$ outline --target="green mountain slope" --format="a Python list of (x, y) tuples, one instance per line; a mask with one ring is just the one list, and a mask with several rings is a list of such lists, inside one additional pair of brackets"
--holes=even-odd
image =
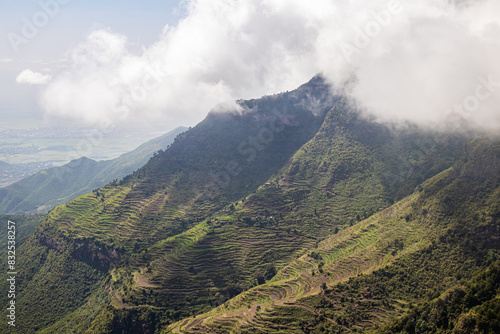
[(45, 212), (57, 205), (65, 203), (81, 195), (101, 187), (115, 179), (119, 179), (131, 173), (145, 164), (154, 152), (165, 148), (172, 143), (175, 137), (187, 129), (180, 127), (160, 137), (143, 144), (136, 149), (117, 158), (112, 160), (98, 162), (84, 157), (73, 161), (63, 166), (48, 169), (37, 173), (13, 184), (4, 188), (0, 188), (0, 212), (7, 213)]
[[(419, 307), (412, 309), (409, 314), (383, 327), (379, 332), (390, 333), (431, 333), (440, 332), (463, 333), (500, 333), (500, 262), (496, 262), (471, 278), (446, 291), (437, 298)], [(460, 279), (462, 274), (458, 273), (456, 277)]]
[(8, 221), (14, 222), (16, 227), (16, 241), (18, 246), (22, 245), (27, 239), (36, 229), (46, 216), (40, 214), (34, 215), (25, 216), (21, 215), (4, 215), (0, 214), (0, 249), (3, 253), (7, 249)]
[[(382, 333), (422, 333), (451, 332), (455, 328), (457, 333), (477, 328), (479, 333), (494, 333), (498, 311), (498, 264), (480, 274), (474, 274), (498, 259), (500, 247), (499, 205), (500, 201), (500, 143), (482, 139), (471, 142), (467, 154), (450, 169), (425, 182), (415, 193), (377, 214), (324, 240), (305, 254), (281, 269), (271, 281), (247, 291), (208, 313), (172, 325), (165, 333), (192, 333), (199, 332), (222, 333), (234, 332), (249, 333), (337, 333), (373, 330)], [(383, 323), (406, 313), (410, 313), (392, 325), (376, 330)], [(442, 293), (446, 293), (441, 298), (431, 301)]]
[[(168, 150), (152, 158), (145, 166), (129, 176), (53, 209), (31, 238), (20, 249), (19, 259), (24, 269), (19, 286), (19, 311), (25, 322), (20, 329), (25, 333), (157, 333), (165, 330), (213, 332), (241, 331), (298, 332), (311, 331), (332, 324), (335, 330), (349, 330), (359, 323), (348, 326), (325, 318), (317, 322), (317, 303), (324, 303), (323, 292), (360, 273), (391, 267), (393, 263), (425, 249), (445, 228), (429, 228), (433, 222), (422, 224), (417, 213), (423, 189), (414, 193), (415, 188), (430, 177), (442, 178), (463, 154), (468, 137), (452, 132), (443, 135), (412, 127), (397, 131), (361, 117), (340, 98), (332, 96), (320, 77), (294, 91), (251, 101), (240, 101), (240, 112), (211, 112), (203, 122), (179, 136)], [(470, 267), (470, 273), (483, 266), (478, 264)], [(45, 314), (36, 311), (41, 307), (50, 311)], [(402, 307), (396, 311), (403, 315), (407, 310)]]
[[(107, 292), (108, 304), (118, 290), (126, 287), (133, 277), (130, 264), (141, 251), (156, 243), (169, 244), (168, 237), (174, 237), (174, 242), (183, 238), (182, 233), (222, 206), (232, 198), (251, 193), (256, 187), (264, 182), (286, 162), (292, 154), (313, 136), (321, 125), (326, 109), (315, 116), (308, 108), (308, 98), (320, 103), (333, 100), (321, 78), (316, 78), (296, 91), (247, 102), (244, 113), (226, 113), (212, 112), (204, 122), (180, 136), (167, 151), (151, 159), (146, 166), (119, 182), (115, 182), (93, 193), (82, 196), (67, 204), (53, 209), (19, 257), (25, 267), (25, 275), (21, 279), (20, 288), (20, 295), (31, 296), (32, 300), (46, 300), (43, 296), (54, 291), (47, 291), (46, 286), (38, 284), (54, 264), (49, 255), (58, 252), (57, 263), (81, 263), (84, 274), (78, 274), (74, 271), (60, 273), (70, 281), (87, 280), (91, 286), (96, 278), (117, 266), (128, 268), (124, 271), (120, 270), (101, 280), (101, 289), (97, 293)], [(73, 304), (55, 309), (47, 314), (25, 322), (23, 329), (26, 333), (33, 332), (33, 322), (45, 326), (65, 316), (80, 317), (84, 312), (87, 295), (81, 293), (92, 291), (89, 285), (82, 292), (71, 291), (70, 295), (81, 302), (84, 307), (71, 316)], [(21, 316), (32, 319), (29, 310), (38, 304), (25, 299), (20, 304)], [(241, 170), (237, 174), (234, 169), (235, 157), (240, 158)], [(231, 175), (230, 184), (222, 183), (224, 176), (221, 170)], [(67, 295), (66, 284), (57, 295)], [(109, 294), (109, 284), (118, 285), (112, 288), (113, 294)], [(255, 152), (256, 156), (251, 160), (248, 151)], [(79, 324), (91, 325), (78, 319)], [(41, 258), (36, 254), (48, 254)], [(40, 247), (35, 253), (30, 250)], [(271, 130), (272, 137), (266, 137)], [(320, 87), (311, 92), (316, 85)], [(117, 295), (119, 304), (121, 295)]]

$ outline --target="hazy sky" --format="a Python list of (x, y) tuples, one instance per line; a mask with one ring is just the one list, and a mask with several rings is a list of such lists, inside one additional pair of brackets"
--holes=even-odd
[[(42, 115), (63, 116), (96, 125), (104, 119), (120, 124), (147, 124), (194, 125), (216, 104), (243, 98), (251, 98), (295, 88), (317, 73), (323, 73), (336, 88), (348, 84), (345, 93), (362, 108), (382, 120), (408, 120), (425, 124), (440, 124), (451, 112), (486, 127), (497, 128), (500, 123), (500, 1), (495, 0), (227, 0), (145, 1), (85, 1), (71, 0), (24, 1), (2, 0), (0, 26), (4, 37), (0, 45), (0, 112), (18, 110), (17, 115), (29, 111)], [(23, 28), (27, 21), (36, 31)]]
[[(26, 69), (47, 74), (59, 73), (68, 63), (67, 54), (86, 38), (93, 30), (104, 29), (127, 36), (131, 45), (138, 49), (156, 42), (166, 24), (175, 25), (179, 18), (183, 15), (179, 0), (145, 0), (141, 1), (95, 0), (40, 0), (0, 0), (0, 116), (15, 118), (25, 115), (41, 121), (46, 112), (39, 102), (41, 91), (39, 86), (16, 84), (16, 77)], [(30, 24), (36, 24), (37, 33), (29, 29)]]

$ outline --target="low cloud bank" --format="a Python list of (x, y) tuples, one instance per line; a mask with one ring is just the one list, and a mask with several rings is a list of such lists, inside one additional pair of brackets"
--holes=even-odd
[[(167, 121), (194, 124), (205, 116), (209, 109), (222, 102), (256, 97), (293, 89), (320, 72), (336, 87), (343, 90), (360, 108), (382, 120), (405, 120), (424, 124), (438, 124), (451, 113), (465, 118), (471, 122), (491, 129), (500, 127), (500, 39), (500, 2), (493, 0), (462, 1), (436, 0), (407, 1), (355, 0), (194, 0), (186, 2), (186, 16), (174, 27), (165, 27), (157, 42), (139, 50), (124, 37), (107, 30), (95, 30), (74, 50), (68, 53), (69, 66), (47, 78), (38, 77), (40, 83), (46, 83), (40, 102), (49, 114), (75, 117), (90, 123), (96, 123), (106, 118), (116, 122), (146, 122)], [(30, 79), (17, 79), (28, 84)]]

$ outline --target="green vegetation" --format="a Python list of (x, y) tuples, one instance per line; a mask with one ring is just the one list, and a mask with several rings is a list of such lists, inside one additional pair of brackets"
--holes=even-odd
[[(273, 280), (239, 295), (220, 307), (195, 318), (172, 325), (166, 332), (245, 332), (270, 333), (277, 332), (298, 333), (309, 332), (328, 333), (375, 330), (382, 332), (432, 333), (467, 326), (480, 329), (480, 333), (495, 332), (497, 308), (498, 287), (496, 266), (491, 268), (484, 282), (473, 287), (461, 288), (462, 284), (498, 258), (500, 227), (497, 216), (500, 191), (498, 156), (500, 144), (481, 139), (470, 143), (467, 155), (456, 163), (454, 167), (440, 174), (421, 185), (415, 193), (392, 206), (365, 220), (324, 240), (308, 252), (279, 271)], [(462, 299), (450, 301), (450, 297), (445, 297), (445, 305), (455, 304), (451, 310), (440, 310), (443, 319), (437, 325), (430, 311), (439, 300), (426, 305), (423, 310), (414, 308), (433, 300), (449, 289), (470, 292), (471, 297), (464, 299), (467, 292), (460, 294)], [(410, 313), (389, 328), (377, 329), (383, 323)], [(469, 282), (477, 282), (486, 274), (481, 274)]]
[[(42, 244), (35, 238), (31, 238), (19, 248), (23, 248), (23, 252), (17, 252), (16, 266), (18, 273), (16, 280), (16, 324), (15, 333), (34, 333), (59, 320), (66, 314), (76, 310), (95, 291), (103, 277), (103, 272), (86, 263), (75, 259), (70, 249), (52, 249)], [(4, 273), (0, 284), (1, 291), (8, 291), (8, 283)], [(12, 328), (8, 329), (5, 323), (2, 327), (2, 333), (12, 333)], [(7, 304), (7, 293), (0, 296), (3, 305)], [(3, 263), (1, 270), (6, 273), (5, 263)]]
[(45, 216), (40, 214), (34, 215), (25, 216), (21, 215), (4, 215), (0, 214), (0, 251), (5, 253), (7, 246), (7, 225), (9, 220), (15, 223), (16, 229), (16, 243), (18, 247), (22, 245), (27, 239), (36, 229), (43, 220)]
[[(458, 133), (439, 134), (412, 127), (397, 131), (359, 116), (343, 99), (330, 96), (328, 88), (318, 76), (295, 91), (250, 101), (240, 101), (242, 113), (211, 112), (201, 124), (178, 136), (170, 148), (152, 157), (146, 165), (132, 174), (51, 210), (42, 224), (19, 249), (23, 272), (19, 286), (20, 305), (26, 323), (22, 333), (325, 333), (402, 331), (417, 332), (415, 323), (427, 324), (429, 333), (460, 328), (495, 330), (493, 319), (498, 309), (498, 286), (494, 284), (500, 245), (499, 208), (500, 143), (486, 138), (474, 139)], [(472, 298), (460, 300), (460, 309), (439, 308), (448, 328), (436, 323), (428, 317), (439, 299), (460, 290)], [(310, 101), (321, 108), (309, 111)]]
[[(409, 314), (386, 326), (381, 332), (388, 333), (417, 333), (445, 331), (456, 333), (500, 333), (500, 262), (496, 262), (467, 281), (448, 290), (439, 297), (418, 308), (412, 309)], [(463, 279), (463, 274), (457, 273), (456, 279)]]
[(46, 212), (57, 205), (65, 203), (81, 195), (101, 187), (115, 179), (119, 179), (131, 173), (145, 164), (155, 152), (166, 149), (173, 141), (175, 137), (187, 129), (180, 127), (160, 137), (147, 142), (131, 152), (122, 155), (116, 159), (104, 161), (96, 161), (83, 157), (60, 167), (51, 168), (37, 173), (11, 185), (0, 189), (0, 212), (10, 214), (19, 214), (35, 212)]

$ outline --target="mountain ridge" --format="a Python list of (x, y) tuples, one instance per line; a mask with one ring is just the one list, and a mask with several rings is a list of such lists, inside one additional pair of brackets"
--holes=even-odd
[[(436, 204), (432, 198), (434, 190), (440, 191), (442, 181), (449, 178), (448, 184), (452, 187), (457, 187), (455, 179), (462, 182), (470, 177), (478, 178), (473, 182), (481, 186), (482, 180), (494, 180), (495, 183), (489, 186), (492, 203), (498, 203), (499, 198), (498, 161), (499, 144), (497, 140), (489, 154), (474, 152), (472, 156), (480, 161), (466, 165), (470, 155), (464, 157), (451, 168), (425, 182), (415, 193), (381, 212), (323, 241), (316, 247), (283, 269), (269, 282), (245, 292), (216, 309), (193, 319), (184, 320), (165, 330), (164, 333), (184, 333), (201, 332), (221, 333), (234, 332), (273, 333), (285, 330), (289, 333), (313, 332), (314, 327), (331, 332), (343, 332), (353, 328), (369, 330), (363, 323), (370, 307), (388, 307), (380, 301), (376, 299), (365, 304), (361, 301), (357, 302), (358, 311), (345, 312), (337, 306), (333, 308), (332, 302), (349, 298), (340, 297), (346, 289), (355, 290), (352, 286), (356, 282), (383, 272), (385, 267), (391, 267), (390, 263), (413, 256), (419, 253), (427, 254), (438, 251), (432, 239), (422, 239), (428, 233), (443, 243), (449, 235), (448, 226), (440, 222), (442, 215), (455, 213), (437, 203), (440, 210), (435, 212), (429, 207), (423, 207), (422, 196), (426, 202)], [(493, 229), (488, 233), (479, 229), (476, 233), (477, 238), (486, 234), (489, 240), (483, 240), (484, 248), (500, 249), (498, 223), (494, 218), (491, 222)], [(385, 236), (382, 243), (373, 237), (374, 231), (388, 228), (393, 225), (400, 231), (392, 237), (392, 244), (387, 244), (391, 239)], [(475, 206), (474, 202), (466, 199), (472, 192), (468, 190), (462, 200), (452, 204), (456, 207), (468, 202)], [(382, 257), (374, 257), (370, 259), (371, 248), (375, 247), (386, 254)], [(469, 268), (455, 273), (464, 276), (470, 274), (477, 265), (469, 264)], [(367, 263), (367, 268), (351, 262), (358, 257), (358, 262)], [(406, 319), (406, 329), (413, 327), (412, 334), (417, 329)], [(362, 290), (357, 300), (362, 300), (368, 298), (361, 296), (368, 294)], [(476, 149), (482, 150), (485, 146), (472, 142)], [(445, 195), (442, 201), (445, 206), (451, 203)], [(489, 217), (496, 217), (499, 208), (495, 208)], [(318, 310), (322, 320), (318, 321), (314, 309)], [(483, 165), (483, 171), (478, 171), (475, 166)], [(328, 310), (324, 305), (329, 305), (336, 313)], [(473, 257), (474, 261), (484, 261), (479, 257)], [(490, 208), (488, 202), (482, 205), (486, 209)], [(461, 211), (470, 210), (470, 206), (465, 206)], [(460, 256), (467, 256), (467, 248)], [(394, 326), (399, 333), (403, 328)], [(353, 267), (358, 271), (349, 274)], [(403, 310), (391, 309), (401, 314)], [(421, 214), (415, 215), (415, 207)], [(453, 223), (459, 228), (465, 228), (459, 224)], [(469, 225), (472, 230), (477, 229), (474, 225)], [(366, 283), (360, 288), (371, 286)], [(267, 300), (262, 297), (266, 295), (270, 296)], [(385, 318), (390, 314), (385, 310)], [(338, 294), (333, 298), (326, 296)], [(431, 272), (438, 268), (429, 268)], [(387, 283), (388, 288), (394, 283)], [(374, 235), (381, 236), (379, 231)], [(447, 256), (458, 256), (451, 253)], [(459, 322), (456, 326), (464, 326)], [(253, 306), (246, 310), (247, 305)], [(387, 329), (379, 331), (385, 333)]]
[[(464, 226), (476, 237), (496, 232), (495, 213), (486, 208), (497, 202), (498, 175), (496, 155), (498, 143), (455, 131), (443, 134), (413, 127), (400, 132), (365, 118), (340, 96), (332, 96), (328, 87), (316, 77), (298, 90), (250, 101), (240, 101), (244, 112), (211, 112), (203, 122), (179, 136), (170, 147), (132, 174), (51, 210), (46, 219), (20, 249), (19, 263), (25, 270), (20, 279), (20, 296), (26, 296), (18, 305), (25, 320), (22, 330), (26, 333), (73, 333), (250, 332), (261, 333), (345, 332), (377, 329), (376, 325), (392, 321), (392, 314), (404, 315), (411, 310), (408, 304), (418, 302), (450, 287), (446, 275), (457, 273), (456, 264), (465, 259), (464, 278), (486, 268), (487, 259), (497, 257), (490, 244), (482, 244), (470, 256), (467, 243), (453, 248), (451, 241), (462, 233), (448, 232), (460, 226), (462, 217), (468, 218)], [(416, 259), (415, 253), (433, 265), (428, 267), (439, 279), (429, 279), (424, 290), (406, 291), (413, 288), (395, 282), (409, 280), (403, 274)], [(379, 283), (387, 272), (395, 278), (386, 285), (395, 292), (385, 297)], [(452, 264), (440, 273), (434, 266), (439, 256), (450, 259)], [(474, 229), (475, 214), (486, 219), (478, 230)], [(485, 187), (481, 198), (468, 196), (479, 187)], [(366, 309), (371, 319), (361, 319), (356, 309)], [(318, 101), (325, 101), (320, 113), (314, 113), (314, 107)], [(372, 292), (369, 301), (361, 290), (365, 285)], [(471, 211), (451, 206), (455, 199)], [(52, 309), (47, 314), (39, 309)]]

